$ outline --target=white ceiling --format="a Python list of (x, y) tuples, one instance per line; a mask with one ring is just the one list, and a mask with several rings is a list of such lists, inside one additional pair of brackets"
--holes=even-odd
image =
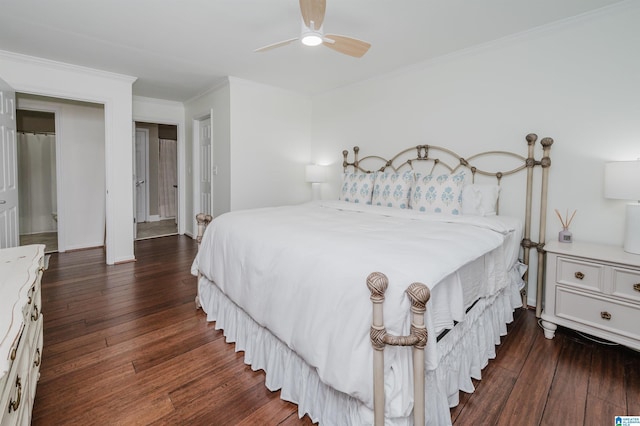
[(359, 59), (343, 55), (322, 46), (310, 48), (297, 43), (266, 52), (254, 53), (253, 49), (300, 35), (301, 23), (298, 0), (0, 0), (0, 49), (138, 77), (133, 87), (134, 95), (181, 101), (186, 100), (204, 91), (226, 76), (233, 76), (309, 94), (315, 94), (387, 73), (417, 63), (611, 5), (623, 0), (328, 0), (324, 28), (325, 32), (350, 36), (370, 42), (372, 46), (366, 55)]

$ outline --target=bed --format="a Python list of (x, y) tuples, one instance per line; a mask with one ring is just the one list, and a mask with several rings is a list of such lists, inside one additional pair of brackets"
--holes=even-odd
[[(200, 248), (191, 270), (199, 278), (196, 302), (239, 351), (245, 351), (245, 363), (266, 372), (265, 385), (271, 390), (281, 390), (281, 398), (298, 404), (298, 413), (324, 425), (371, 424), (450, 424), (450, 407), (457, 405), (459, 390), (473, 392), (472, 378), (478, 379), (513, 317), (513, 312), (524, 302), (530, 249), (543, 250), (551, 138), (542, 139), (543, 157), (535, 160), (536, 135), (528, 134), (528, 156), (495, 151), (464, 158), (443, 147), (421, 145), (407, 149), (389, 159), (373, 156), (358, 159), (359, 149), (355, 147), (353, 161), (343, 152), (344, 175), (339, 200), (316, 201), (298, 205), (235, 211), (214, 218), (198, 214)], [(499, 214), (503, 178), (525, 172), (527, 182), (520, 199), (525, 208), (524, 220)], [(535, 168), (541, 168), (539, 242), (530, 241)], [(515, 158), (515, 165), (496, 172), (477, 166), (484, 158)], [(542, 256), (538, 256), (538, 270), (542, 269)], [(539, 296), (542, 276), (538, 273)]]

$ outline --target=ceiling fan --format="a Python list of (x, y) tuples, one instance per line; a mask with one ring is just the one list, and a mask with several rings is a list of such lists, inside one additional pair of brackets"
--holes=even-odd
[(361, 57), (367, 52), (370, 47), (370, 43), (353, 38), (339, 35), (329, 34), (324, 34), (323, 29), (323, 23), (325, 15), (326, 5), (326, 0), (299, 0), (302, 18), (302, 30), (300, 36), (265, 46), (255, 50), (255, 52), (264, 52), (279, 47), (284, 46), (299, 40), (305, 45), (310, 46), (316, 46), (322, 44), (340, 53), (355, 57)]

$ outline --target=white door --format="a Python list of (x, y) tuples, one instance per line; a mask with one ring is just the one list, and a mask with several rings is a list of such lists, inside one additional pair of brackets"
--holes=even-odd
[(212, 171), (212, 158), (211, 119), (210, 117), (200, 121), (199, 126), (200, 165), (199, 169), (200, 181), (200, 212), (207, 214), (211, 214), (212, 208), (212, 181), (211, 177)]
[(135, 135), (135, 156), (134, 160), (135, 164), (135, 179), (136, 205), (135, 203), (136, 213), (135, 217), (137, 223), (146, 222), (148, 213), (147, 211), (148, 199), (147, 187), (148, 189), (147, 175), (148, 129), (136, 129)]
[(0, 197), (0, 248), (14, 247), (19, 245), (18, 209), (17, 164), (16, 127), (15, 108), (15, 92), (7, 83), (0, 79)]

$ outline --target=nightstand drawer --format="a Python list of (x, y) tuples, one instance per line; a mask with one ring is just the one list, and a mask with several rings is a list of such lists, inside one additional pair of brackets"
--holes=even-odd
[(557, 261), (556, 280), (558, 283), (602, 292), (604, 280), (605, 266), (600, 264), (584, 262), (574, 259), (558, 257)]
[(613, 301), (591, 295), (587, 295), (557, 286), (555, 312), (556, 316), (635, 339), (640, 339), (640, 306)]
[(640, 302), (640, 271), (631, 270), (620, 268), (613, 268), (612, 273), (612, 294), (616, 296), (621, 297)]

